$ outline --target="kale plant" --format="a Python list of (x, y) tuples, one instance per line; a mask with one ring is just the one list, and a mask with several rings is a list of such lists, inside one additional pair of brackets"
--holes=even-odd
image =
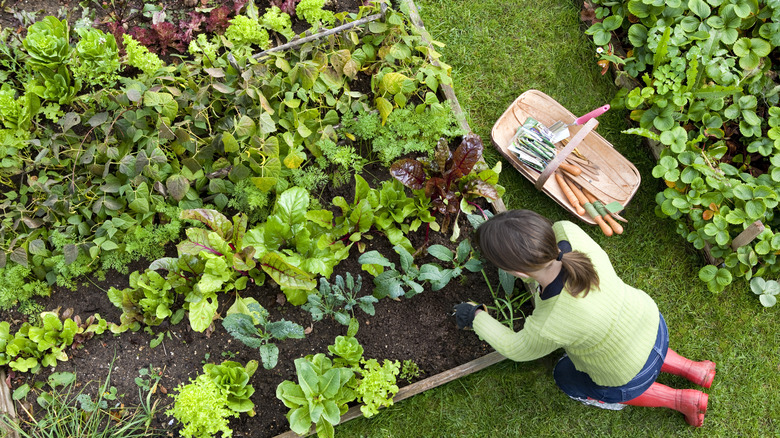
[(305, 336), (303, 327), (292, 322), (283, 319), (279, 321), (269, 321), (269, 312), (252, 298), (245, 298), (237, 297), (236, 302), (231, 306), (222, 322), (223, 327), (234, 337), (249, 347), (259, 349), (261, 360), (265, 369), (270, 369), (275, 367), (278, 361), (279, 350), (272, 340), (301, 339)]
[(341, 324), (348, 325), (354, 316), (354, 308), (358, 307), (369, 315), (374, 316), (374, 305), (378, 300), (372, 296), (357, 297), (362, 287), (362, 278), (358, 274), (356, 279), (352, 277), (351, 273), (346, 273), (346, 281), (341, 275), (337, 275), (332, 285), (324, 277), (320, 278), (320, 286), (317, 292), (308, 295), (308, 302), (301, 307), (305, 310), (310, 312), (314, 321), (320, 321), (325, 317), (332, 317)]

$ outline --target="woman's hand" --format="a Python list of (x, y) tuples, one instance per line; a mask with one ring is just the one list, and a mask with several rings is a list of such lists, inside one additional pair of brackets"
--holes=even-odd
[(454, 306), (452, 315), (455, 316), (456, 322), (458, 329), (471, 329), (472, 323), (477, 312), (486, 311), (486, 307), (482, 304), (471, 302), (464, 302)]

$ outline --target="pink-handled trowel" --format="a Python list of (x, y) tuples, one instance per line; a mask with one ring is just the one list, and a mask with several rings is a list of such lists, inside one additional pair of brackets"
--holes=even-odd
[(552, 133), (551, 142), (556, 143), (571, 136), (568, 129), (571, 126), (580, 125), (584, 124), (591, 119), (601, 115), (610, 109), (610, 105), (607, 104), (592, 111), (576, 119), (573, 123), (567, 124), (562, 121), (558, 121), (549, 127), (549, 129)]

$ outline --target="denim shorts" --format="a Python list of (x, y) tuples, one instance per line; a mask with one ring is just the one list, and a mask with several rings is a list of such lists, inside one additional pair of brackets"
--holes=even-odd
[(631, 400), (642, 394), (654, 383), (658, 376), (665, 359), (669, 344), (668, 331), (664, 318), (661, 314), (656, 342), (642, 370), (630, 381), (626, 384), (618, 387), (602, 386), (593, 382), (589, 375), (576, 369), (568, 355), (564, 355), (556, 365), (553, 373), (556, 384), (570, 397), (578, 399), (593, 399), (607, 403), (618, 403)]

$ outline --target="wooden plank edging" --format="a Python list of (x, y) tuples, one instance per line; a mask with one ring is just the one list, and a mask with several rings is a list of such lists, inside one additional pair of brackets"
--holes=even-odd
[[(4, 416), (8, 421), (16, 421), (16, 413), (14, 403), (11, 394), (10, 389), (6, 383), (6, 375), (5, 370), (0, 369), (0, 416)], [(6, 433), (6, 438), (19, 438), (18, 433), (7, 428), (0, 428), (0, 432)]]
[[(506, 358), (497, 352), (493, 352), (467, 363), (419, 381), (405, 387), (401, 388), (397, 394), (393, 399), (394, 403), (405, 399), (450, 382), (457, 379), (481, 370), (504, 360)], [(351, 407), (340, 419), (339, 424), (362, 416), (360, 409), (360, 405)], [(302, 436), (292, 431), (288, 431), (273, 437), (276, 438), (297, 438)], [(313, 427), (306, 436), (316, 433)]]

